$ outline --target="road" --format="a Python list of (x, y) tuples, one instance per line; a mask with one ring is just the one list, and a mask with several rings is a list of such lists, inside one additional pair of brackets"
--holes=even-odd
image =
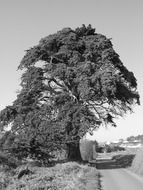
[(126, 169), (121, 168), (119, 169), (102, 169), (100, 170), (101, 176), (101, 181), (102, 189), (105, 190), (143, 190), (143, 178), (140, 177), (134, 174)]
[[(132, 155), (124, 155), (121, 159), (123, 160), (120, 162), (116, 160), (112, 159), (112, 157), (106, 156), (101, 157), (97, 158), (96, 162), (96, 166), (99, 171), (101, 175), (101, 185), (103, 190), (143, 190), (143, 177), (141, 177), (135, 174), (128, 169), (126, 169), (128, 166), (130, 156), (132, 158), (133, 158)], [(128, 161), (126, 160), (128, 157)]]

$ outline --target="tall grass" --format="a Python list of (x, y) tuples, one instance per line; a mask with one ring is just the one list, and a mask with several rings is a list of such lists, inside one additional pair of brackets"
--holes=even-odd
[(14, 175), (13, 179), (6, 189), (7, 190), (98, 190), (100, 187), (99, 180), (99, 176), (97, 171), (95, 168), (87, 166), (88, 165), (82, 165), (75, 162), (70, 162), (62, 164), (58, 164), (54, 167), (46, 168), (33, 168), (33, 174), (24, 176), (19, 180)]

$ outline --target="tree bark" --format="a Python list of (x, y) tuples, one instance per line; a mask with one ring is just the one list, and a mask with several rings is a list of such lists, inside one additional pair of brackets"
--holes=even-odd
[(70, 143), (68, 144), (67, 145), (67, 159), (70, 161), (81, 161), (82, 160), (80, 152), (79, 143), (74, 144), (76, 143)]

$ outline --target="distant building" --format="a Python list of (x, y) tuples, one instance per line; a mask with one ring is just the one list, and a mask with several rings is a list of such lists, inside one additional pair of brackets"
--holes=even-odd
[(138, 148), (143, 147), (142, 142), (141, 144), (141, 140), (136, 140), (130, 141), (124, 140), (120, 145), (120, 147), (129, 148)]
[(108, 141), (104, 144), (111, 146), (119, 146), (125, 148), (138, 148), (143, 147), (143, 143), (142, 145), (141, 140), (134, 140), (130, 141), (121, 139), (118, 140), (110, 142)]

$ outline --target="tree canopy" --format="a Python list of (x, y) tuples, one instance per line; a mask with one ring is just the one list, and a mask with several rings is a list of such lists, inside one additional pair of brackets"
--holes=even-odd
[(97, 34), (95, 30), (91, 25), (87, 26), (84, 25), (74, 30), (70, 28), (66, 28), (54, 34), (41, 39), (37, 45), (27, 50), (18, 68), (20, 70), (24, 70), (21, 80), (21, 86), (22, 88), (12, 106), (7, 106), (0, 114), (1, 129), (3, 129), (5, 125), (12, 124), (11, 132), (18, 136), (23, 135), (21, 136), (29, 142), (29, 147), (31, 142), (41, 143), (39, 147), (43, 145), (43, 142), (47, 142), (47, 147), (50, 147), (49, 143), (56, 144), (53, 146), (59, 148), (59, 145), (65, 144), (70, 145), (79, 141), (87, 132), (91, 132), (97, 128), (102, 124), (104, 125), (111, 124), (112, 126), (116, 126), (114, 118), (121, 116), (121, 117), (129, 111), (132, 112), (132, 106), (139, 103), (139, 95), (137, 89), (137, 82), (132, 71), (131, 73), (123, 64), (118, 55), (113, 48), (112, 41), (102, 34)]

